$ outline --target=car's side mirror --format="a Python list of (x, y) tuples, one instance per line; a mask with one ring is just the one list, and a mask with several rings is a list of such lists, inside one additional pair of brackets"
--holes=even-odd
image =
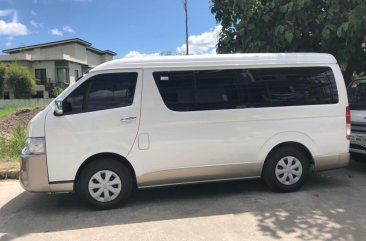
[(61, 99), (56, 99), (55, 102), (55, 109), (54, 114), (55, 116), (59, 116), (63, 115), (63, 100)]

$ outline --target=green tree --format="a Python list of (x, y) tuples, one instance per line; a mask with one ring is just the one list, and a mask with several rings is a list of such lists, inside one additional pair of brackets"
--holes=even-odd
[(346, 81), (350, 80), (353, 73), (362, 71), (362, 53), (360, 48), (363, 38), (366, 33), (366, 0), (260, 0), (212, 0), (211, 11), (215, 16), (216, 20), (223, 26), (218, 45), (218, 53), (257, 52), (322, 52), (334, 54), (341, 66)]
[(13, 90), (14, 92), (14, 97), (19, 99), (24, 98), (30, 98), (33, 93), (35, 93), (36, 83), (35, 77), (32, 74), (32, 73), (23, 67), (19, 65), (15, 64), (11, 64), (7, 67), (7, 71), (6, 84), (8, 88)]
[(0, 99), (3, 99), (4, 97), (5, 82), (6, 76), (6, 66), (4, 64), (0, 64)]

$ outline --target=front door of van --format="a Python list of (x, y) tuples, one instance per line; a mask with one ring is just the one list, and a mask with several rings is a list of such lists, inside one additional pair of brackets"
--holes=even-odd
[(138, 131), (140, 116), (142, 76), (142, 70), (129, 70), (114, 72), (90, 73), (89, 76), (76, 83), (77, 87), (63, 97), (63, 115), (59, 116), (55, 115), (52, 110), (47, 115), (45, 124), (47, 160), (50, 182), (70, 181), (74, 180), (78, 169), (83, 162), (88, 158), (99, 153), (115, 153), (125, 157), (127, 156), (133, 145)]

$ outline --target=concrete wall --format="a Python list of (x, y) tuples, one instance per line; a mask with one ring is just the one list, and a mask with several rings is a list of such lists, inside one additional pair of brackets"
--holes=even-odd
[(87, 61), (88, 65), (90, 65), (94, 67), (97, 66), (102, 63), (102, 60), (100, 55), (96, 54), (93, 52), (87, 50)]
[(103, 62), (107, 62), (113, 60), (113, 56), (107, 54), (103, 54), (105, 55), (102, 55), (102, 60)]
[(75, 50), (74, 55), (75, 58), (80, 60), (84, 62), (85, 63), (87, 63), (87, 52), (86, 47), (79, 44), (76, 44), (75, 42), (74, 46)]
[(61, 56), (65, 54), (73, 56), (75, 55), (75, 49), (74, 44), (64, 44), (66, 45), (55, 46), (43, 48), (40, 49), (39, 54), (38, 56), (36, 51), (34, 51), (35, 55), (31, 56), (34, 57), (36, 59), (41, 59), (39, 58), (48, 59), (53, 59), (53, 56), (61, 55)]
[(27, 106), (32, 107), (41, 106), (45, 106), (49, 104), (53, 99), (9, 99), (3, 100), (5, 99), (0, 99), (0, 109), (3, 108), (11, 106)]

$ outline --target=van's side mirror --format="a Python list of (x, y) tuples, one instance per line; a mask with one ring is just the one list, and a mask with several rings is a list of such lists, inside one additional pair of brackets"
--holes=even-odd
[(59, 116), (63, 115), (63, 100), (61, 99), (56, 99), (55, 102), (55, 110), (54, 114), (55, 116)]

